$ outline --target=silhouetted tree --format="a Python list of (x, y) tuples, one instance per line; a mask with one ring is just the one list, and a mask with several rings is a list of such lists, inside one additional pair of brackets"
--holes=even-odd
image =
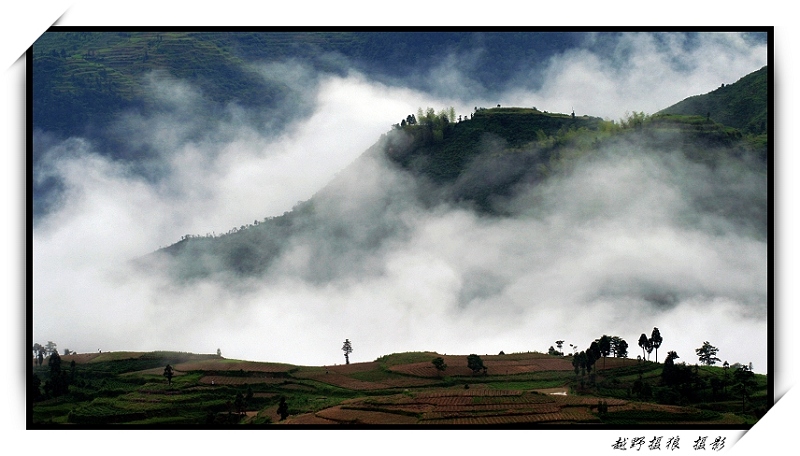
[(163, 375), (168, 381), (168, 385), (171, 385), (171, 380), (174, 374), (173, 368), (168, 363), (164, 370)]
[(596, 340), (598, 353), (603, 357), (603, 367), (605, 370), (605, 361), (606, 357), (610, 354), (611, 350), (611, 339), (608, 335), (603, 335), (600, 339)]
[[(45, 350), (43, 346), (39, 343), (35, 343), (33, 346), (34, 357), (35, 356), (39, 359), (43, 358), (43, 354)], [(42, 365), (42, 361), (37, 364)]]
[(699, 348), (695, 350), (697, 354), (701, 363), (710, 366), (721, 360), (715, 356), (717, 355), (718, 349), (710, 344), (708, 341), (704, 341), (703, 345)]
[(574, 368), (575, 375), (577, 376), (581, 369), (585, 369), (585, 355), (584, 351), (579, 353), (575, 353), (572, 358), (572, 364)]
[(642, 359), (646, 358), (645, 357), (645, 352), (648, 341), (649, 340), (646, 334), (642, 333), (638, 341), (638, 345), (642, 348), (643, 352)]
[(586, 350), (586, 365), (587, 373), (591, 374), (593, 366), (596, 362), (601, 356), (601, 351), (599, 346), (598, 341), (593, 341), (590, 346), (590, 348)]
[(628, 346), (627, 342), (623, 339), (617, 336), (613, 336), (611, 339), (611, 350), (614, 357), (622, 358), (626, 358), (628, 354), (627, 352)]
[(742, 413), (745, 413), (745, 402), (757, 386), (757, 382), (755, 378), (755, 375), (748, 366), (741, 366), (733, 373), (734, 384), (732, 390), (734, 394), (741, 394), (742, 400)]
[(662, 345), (663, 339), (657, 327), (654, 327), (650, 339), (650, 341), (656, 353), (656, 362), (658, 362), (658, 357), (657, 350)]
[(45, 389), (51, 391), (54, 397), (60, 396), (68, 392), (68, 380), (66, 372), (62, 372), (61, 365), (61, 359), (57, 351), (53, 351), (48, 360), (48, 365), (50, 369), (50, 377), (45, 386)]
[(52, 352), (48, 360), (48, 367), (49, 365), (51, 375), (58, 374), (61, 372), (61, 359), (57, 352)]
[(282, 421), (286, 419), (289, 415), (288, 409), (288, 405), (285, 397), (281, 397), (277, 411), (277, 412), (280, 416), (280, 420)]
[[(693, 373), (691, 368), (684, 363), (679, 364), (674, 362), (675, 359), (679, 358), (676, 352), (670, 351), (665, 361), (662, 371), (662, 381), (664, 385), (673, 387), (679, 396), (688, 397), (695, 396), (700, 387), (698, 387), (696, 373)], [(677, 398), (672, 400), (674, 402)]]
[(472, 370), (473, 374), (475, 374), (481, 371), (486, 369), (481, 358), (476, 354), (470, 354), (467, 358), (467, 362), (468, 368)]
[(221, 357), (222, 355), (221, 356), (221, 351), (219, 347), (216, 352), (217, 356)]
[(558, 349), (561, 355), (563, 356), (563, 349), (562, 351), (564, 341), (563, 340), (560, 340), (556, 341), (556, 346)]
[(723, 363), (724, 380), (723, 378), (723, 394), (725, 394), (725, 389), (728, 383), (728, 374), (730, 367), (730, 365), (727, 360)]
[(347, 338), (344, 342), (342, 349), (344, 351), (344, 355), (346, 360), (346, 364), (349, 364), (349, 355), (353, 350), (351, 342)]
[(445, 362), (442, 357), (437, 357), (432, 360), (432, 363), (436, 369), (439, 375), (445, 370), (447, 366)]

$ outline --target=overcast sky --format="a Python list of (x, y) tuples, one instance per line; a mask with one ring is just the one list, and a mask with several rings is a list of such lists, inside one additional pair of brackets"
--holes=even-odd
[[(148, 86), (165, 105), (159, 113), (122, 117), (131, 141), (145, 142), (156, 150), (169, 172), (165, 180), (145, 181), (122, 163), (105, 159), (90, 138), (74, 137), (49, 144), (62, 159), (49, 161), (41, 171), (63, 178), (67, 189), (57, 209), (37, 220), (34, 232), (34, 340), (81, 352), (104, 350), (176, 350), (211, 354), (219, 347), (225, 357), (313, 365), (343, 363), (341, 345), (346, 337), (353, 342), (352, 362), (369, 361), (387, 353), (426, 350), (452, 354), (545, 351), (560, 338), (583, 349), (603, 333), (627, 339), (631, 358), (642, 352), (636, 344), (639, 336), (658, 326), (664, 339), (658, 360), (674, 349), (687, 364), (697, 362), (694, 350), (707, 340), (720, 349), (720, 359), (753, 364), (757, 372), (766, 372), (766, 241), (728, 220), (697, 209), (696, 202), (705, 196), (736, 195), (755, 201), (767, 185), (762, 176), (723, 168), (712, 172), (675, 156), (636, 149), (607, 151), (569, 175), (520, 192), (513, 201), (519, 216), (488, 221), (462, 209), (443, 207), (429, 213), (410, 202), (394, 209), (404, 234), (365, 260), (380, 274), (336, 275), (322, 283), (305, 280), (302, 272), (318, 259), (310, 255), (325, 239), (297, 238), (270, 277), (235, 287), (208, 282), (184, 288), (163, 277), (132, 272), (128, 261), (175, 242), (184, 234), (218, 233), (282, 213), (314, 195), (404, 117), (420, 108), (454, 106), (458, 114), (468, 114), (474, 106), (533, 106), (547, 111), (594, 115), (615, 120), (632, 111), (656, 112), (685, 98), (729, 84), (766, 64), (766, 47), (733, 34), (705, 34), (688, 46), (680, 36), (658, 41), (647, 34), (632, 34), (600, 47), (593, 40), (542, 63), (544, 79), (530, 89), (523, 71), (516, 80), (480, 99), (469, 98), (473, 81), (449, 58), (437, 67), (418, 70), (443, 83), (426, 94), (412, 85), (379, 83), (355, 71), (343, 76), (317, 74), (303, 62), (249, 63), (266, 77), (289, 81), (308, 96), (314, 112), (276, 135), (254, 128), (247, 109), (232, 105), (199, 141), (180, 134), (192, 128), (192, 107), (203, 101), (203, 94), (189, 83), (163, 74), (148, 75)], [(333, 191), (344, 203), (330, 210), (331, 219), (367, 210), (374, 194), (409, 192), (414, 183), (378, 163), (368, 163)]]

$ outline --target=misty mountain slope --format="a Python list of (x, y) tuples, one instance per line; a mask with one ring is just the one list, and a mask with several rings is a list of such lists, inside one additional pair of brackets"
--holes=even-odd
[(767, 66), (741, 78), (733, 84), (723, 84), (717, 89), (709, 93), (688, 98), (674, 105), (660, 111), (659, 114), (675, 114), (709, 116), (713, 120), (722, 124), (739, 129), (742, 133), (759, 134), (766, 134), (769, 127), (768, 102), (769, 90), (769, 70)]
[[(190, 236), (139, 261), (183, 280), (292, 277), (318, 284), (385, 274), (390, 257), (407, 246), (432, 221), (458, 217), (498, 226), (562, 222), (564, 217), (581, 223), (562, 227), (579, 234), (586, 224), (624, 223), (613, 236), (639, 236), (639, 231), (666, 225), (690, 238), (697, 233), (742, 237), (754, 242), (765, 241), (767, 228), (765, 163), (739, 132), (701, 117), (661, 116), (634, 118), (622, 126), (591, 117), (541, 113), (532, 109), (496, 108), (476, 111), (472, 119), (454, 123), (427, 121), (420, 124), (395, 127), (316, 195), (283, 215), (237, 228), (221, 235)], [(495, 275), (487, 282), (487, 271), (479, 267), (468, 274), (472, 283), (461, 296), (473, 296), (474, 283), (484, 283), (474, 290), (503, 289), (504, 279)], [(639, 277), (635, 281), (654, 302), (677, 302), (670, 284), (641, 285)], [(598, 181), (593, 166), (602, 171), (608, 182)], [(598, 284), (599, 290), (616, 289), (618, 285)], [(652, 215), (653, 206), (664, 206)], [(626, 183), (616, 190), (618, 179)], [(567, 181), (570, 186), (556, 190)], [(586, 193), (585, 186), (595, 187)]]

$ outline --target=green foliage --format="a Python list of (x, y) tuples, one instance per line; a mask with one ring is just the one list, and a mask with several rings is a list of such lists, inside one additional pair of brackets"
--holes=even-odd
[(651, 117), (643, 112), (637, 112), (635, 111), (631, 113), (626, 113), (626, 117), (620, 120), (619, 124), (621, 128), (626, 129), (641, 129), (644, 125)]
[(486, 372), (486, 368), (484, 365), (482, 360), (479, 355), (475, 354), (470, 354), (467, 358), (467, 366), (474, 374), (478, 373), (482, 371)]
[(443, 372), (447, 367), (447, 365), (442, 357), (435, 357), (431, 362), (434, 366), (438, 373), (439, 372)]

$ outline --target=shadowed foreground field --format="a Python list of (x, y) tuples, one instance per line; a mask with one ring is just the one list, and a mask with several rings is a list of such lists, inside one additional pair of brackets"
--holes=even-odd
[[(420, 352), (386, 355), (372, 362), (327, 366), (308, 366), (229, 360), (220, 356), (170, 352), (116, 352), (61, 356), (62, 375), (70, 380), (67, 393), (56, 396), (46, 389), (32, 405), (32, 427), (66, 424), (100, 427), (125, 423), (154, 426), (190, 425), (274, 424), (283, 426), (336, 425), (403, 426), (415, 425), (452, 426), (522, 426), (583, 424), (610, 425), (726, 425), (745, 426), (753, 423), (768, 410), (767, 377), (756, 374), (757, 383), (743, 400), (726, 370), (711, 366), (694, 367), (692, 390), (662, 385), (663, 364), (618, 358), (598, 359), (594, 373), (575, 372), (570, 358), (537, 353), (481, 355), (486, 370), (474, 373), (467, 366), (467, 356)], [(33, 369), (44, 385), (51, 375), (47, 362)], [(431, 361), (441, 356), (447, 368), (438, 371)], [(174, 371), (170, 382), (163, 374), (168, 363)], [(285, 420), (279, 414), (282, 399), (287, 405)]]

